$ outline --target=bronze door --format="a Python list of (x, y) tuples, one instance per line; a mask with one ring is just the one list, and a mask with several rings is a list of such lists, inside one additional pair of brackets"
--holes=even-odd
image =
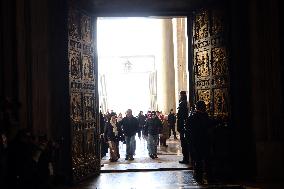
[(229, 82), (229, 52), (227, 40), (226, 41), (227, 28), (224, 9), (220, 8), (211, 8), (213, 9), (201, 10), (194, 14), (192, 23), (193, 27), (192, 34), (193, 56), (194, 94), (194, 101), (203, 100), (207, 106), (207, 110), (211, 116), (218, 117), (225, 121), (230, 117)]
[(100, 170), (100, 138), (98, 98), (98, 89), (97, 85), (98, 77), (96, 47), (95, 48), (96, 42), (96, 20), (81, 10), (70, 6), (68, 16), (68, 46), (69, 68), (70, 115), (71, 138), (72, 174), (73, 182), (77, 182), (93, 174), (99, 174)]

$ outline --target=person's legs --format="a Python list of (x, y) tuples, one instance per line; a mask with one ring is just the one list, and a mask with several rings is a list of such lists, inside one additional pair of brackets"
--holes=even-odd
[(157, 157), (157, 144), (159, 139), (159, 135), (155, 135), (151, 136), (153, 137), (153, 154), (156, 159)]
[(127, 136), (125, 136), (126, 148), (126, 156), (125, 160), (128, 160), (129, 159), (130, 151), (130, 141), (131, 137)]
[(177, 139), (176, 135), (175, 126), (174, 124), (172, 128), (173, 131), (174, 139)]
[(147, 146), (149, 154), (150, 157), (153, 158), (154, 150), (154, 145), (156, 145), (154, 142), (154, 140), (153, 135), (148, 135)]
[(164, 135), (162, 145), (165, 147), (169, 146), (167, 145), (166, 142), (167, 139)]
[(117, 156), (117, 149), (116, 145), (114, 141), (108, 141), (109, 145), (110, 153), (110, 161), (116, 161), (118, 159)]
[(117, 154), (117, 159), (121, 158), (120, 157), (119, 148), (119, 141), (118, 140), (116, 141), (115, 142)]
[(196, 181), (196, 182), (201, 183), (203, 182), (203, 164), (202, 160), (199, 159), (195, 161), (194, 172), (194, 177)]
[(179, 163), (183, 163), (185, 164), (189, 163), (189, 148), (187, 140), (185, 136), (185, 134), (181, 133), (180, 132), (180, 137), (181, 145), (182, 149), (183, 159), (182, 161), (179, 161)]
[(135, 135), (130, 137), (129, 138), (129, 149), (128, 154), (129, 156), (129, 160), (133, 160), (134, 158), (133, 157), (135, 153), (136, 145)]
[(177, 139), (176, 135), (175, 126), (176, 125), (171, 125), (169, 126), (170, 128), (170, 135), (169, 135), (170, 137), (172, 132), (173, 132), (174, 138), (175, 139)]
[(164, 142), (163, 137), (162, 135), (161, 135), (158, 140), (159, 141), (159, 145), (162, 146), (163, 144), (163, 140)]
[(139, 129), (138, 134), (139, 140), (141, 138), (142, 126), (143, 125), (139, 125)]

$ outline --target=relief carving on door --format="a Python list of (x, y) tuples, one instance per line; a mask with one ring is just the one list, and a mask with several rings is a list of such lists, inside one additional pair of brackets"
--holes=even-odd
[(196, 40), (200, 40), (205, 38), (208, 37), (209, 33), (209, 16), (207, 11), (203, 11), (196, 15), (195, 20), (194, 36)]
[(95, 145), (99, 145), (98, 133), (99, 129), (98, 120), (97, 94), (96, 87), (96, 78), (95, 80), (96, 73), (94, 45), (95, 45), (93, 35), (95, 23), (92, 18), (81, 11), (72, 7), (69, 9), (68, 26), (68, 45), (69, 65), (70, 99), (70, 111), (71, 133), (71, 146), (73, 182), (79, 181), (87, 177), (92, 174), (98, 174), (100, 169), (100, 155), (99, 148)]
[(197, 52), (196, 55), (196, 73), (198, 77), (205, 77), (209, 76), (210, 71), (209, 60), (209, 52), (205, 50), (206, 51)]
[(212, 10), (201, 10), (194, 15), (193, 22), (193, 59), (194, 73), (195, 95), (195, 101), (204, 100), (207, 106), (207, 110), (211, 116), (217, 117), (226, 120), (230, 115), (229, 86), (229, 67), (228, 51), (225, 34), (226, 23), (225, 21), (224, 12), (220, 9), (214, 9)]

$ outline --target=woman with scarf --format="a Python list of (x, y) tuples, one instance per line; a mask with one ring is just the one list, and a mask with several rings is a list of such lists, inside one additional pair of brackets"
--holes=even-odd
[(105, 132), (104, 137), (105, 135), (105, 140), (108, 142), (110, 151), (110, 159), (108, 159), (112, 162), (116, 162), (119, 158), (120, 157), (119, 150), (119, 139), (121, 134), (121, 130), (118, 126), (115, 115), (114, 115), (110, 118), (109, 122), (106, 123)]

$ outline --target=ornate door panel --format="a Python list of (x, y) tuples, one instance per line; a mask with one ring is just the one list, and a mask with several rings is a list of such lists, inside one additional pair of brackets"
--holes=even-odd
[(97, 75), (97, 61), (95, 47), (95, 20), (81, 11), (70, 6), (68, 18), (68, 39), (69, 73), (70, 104), (71, 140), (72, 172), (73, 182), (77, 182), (93, 174), (98, 174), (100, 171), (100, 143), (99, 134), (98, 113), (99, 115), (98, 106)]
[(222, 9), (212, 9), (208, 10), (203, 10), (199, 11), (194, 15), (193, 22), (193, 30), (192, 34), (193, 44), (193, 65), (195, 96), (195, 101), (202, 100), (206, 102), (208, 112), (212, 116), (222, 118), (223, 120), (227, 119), (230, 115), (229, 88), (229, 72), (228, 65), (229, 67), (228, 51), (226, 39), (226, 28), (225, 15)]

